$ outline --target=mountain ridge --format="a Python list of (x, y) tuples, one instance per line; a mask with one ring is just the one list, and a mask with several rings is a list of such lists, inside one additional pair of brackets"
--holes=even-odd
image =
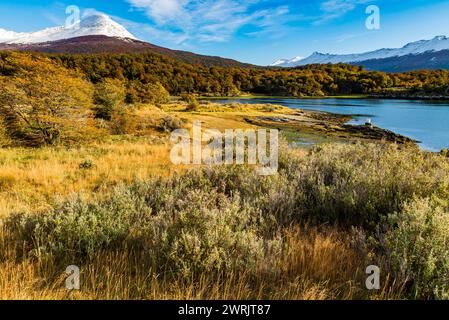
[[(416, 56), (443, 51), (449, 50), (449, 38), (445, 36), (437, 36), (430, 40), (421, 40), (409, 43), (400, 48), (385, 48), (363, 53), (353, 54), (344, 54), (340, 55), (336, 54), (328, 54), (317, 52), (315, 52), (308, 57), (300, 60), (292, 59), (281, 59), (272, 64), (271, 66), (280, 67), (294, 67), (312, 64), (330, 64), (345, 63), (367, 66), (369, 63), (364, 64), (364, 62), (378, 60), (406, 57), (413, 60)], [(409, 68), (404, 69), (411, 70)]]
[(399, 57), (395, 57), (389, 58), (368, 60), (352, 64), (362, 66), (367, 70), (371, 71), (394, 72), (404, 72), (422, 70), (435, 70), (444, 69), (449, 70), (449, 50), (443, 50), (439, 51), (433, 52), (432, 51), (414, 55), (412, 54)]

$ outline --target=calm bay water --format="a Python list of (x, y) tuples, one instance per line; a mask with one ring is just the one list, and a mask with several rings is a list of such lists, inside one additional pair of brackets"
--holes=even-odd
[(444, 148), (449, 148), (449, 101), (400, 100), (356, 99), (301, 99), (279, 98), (258, 98), (256, 99), (240, 99), (222, 100), (218, 102), (226, 103), (235, 102), (250, 104), (264, 103), (277, 104), (293, 108), (323, 111), (339, 114), (346, 114), (355, 116), (351, 124), (363, 124), (370, 118), (374, 125), (414, 139), (421, 142), (421, 147), (428, 150), (434, 151), (438, 151)]

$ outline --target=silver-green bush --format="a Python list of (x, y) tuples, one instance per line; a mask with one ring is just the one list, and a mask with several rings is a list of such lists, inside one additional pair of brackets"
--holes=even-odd
[(388, 237), (388, 248), (390, 252), (392, 267), (404, 282), (412, 285), (415, 298), (426, 298), (449, 299), (449, 210), (429, 199), (418, 199), (407, 204), (403, 211), (391, 217), (391, 223), (397, 226)]
[(315, 149), (301, 164), (297, 174), (299, 181), (299, 194), (301, 206), (305, 214), (321, 221), (330, 221), (345, 225), (357, 225), (373, 229), (389, 214), (400, 210), (403, 203), (411, 199), (415, 196), (427, 197), (440, 190), (447, 188), (449, 181), (449, 162), (438, 155), (432, 155), (413, 148), (408, 148), (401, 150), (396, 146), (387, 144), (383, 145), (368, 144), (360, 145), (348, 145), (330, 144)]

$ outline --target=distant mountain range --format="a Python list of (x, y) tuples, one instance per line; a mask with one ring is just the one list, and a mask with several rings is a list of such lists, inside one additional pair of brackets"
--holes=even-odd
[(297, 57), (292, 59), (282, 59), (275, 62), (270, 66), (285, 67), (296, 67), (310, 64), (345, 63), (357, 65), (362, 65), (369, 70), (400, 72), (421, 69), (449, 69), (449, 38), (445, 36), (438, 36), (430, 40), (423, 40), (410, 43), (401, 48), (395, 49), (384, 49), (358, 54), (347, 54), (343, 55), (327, 54), (316, 52), (307, 58), (301, 59)]
[[(189, 52), (169, 49), (139, 40), (123, 26), (113, 20), (109, 16), (102, 14), (95, 14), (84, 18), (73, 26), (69, 27), (60, 26), (29, 33), (9, 31), (0, 28), (0, 50), (14, 50), (53, 53), (87, 54), (102, 53), (137, 53), (150, 52), (169, 56), (183, 62), (208, 66), (231, 67), (256, 67), (253, 65), (242, 63), (235, 60), (218, 57), (200, 55)], [(291, 59), (281, 59), (270, 65), (276, 67), (296, 67), (310, 64), (345, 63), (364, 66), (366, 69), (391, 72), (401, 72), (422, 69), (449, 69), (449, 37), (439, 36), (431, 40), (424, 40), (410, 43), (400, 49), (382, 49), (360, 54), (350, 54), (342, 55), (324, 54), (317, 52), (306, 58), (298, 57)]]
[(230, 59), (218, 57), (200, 55), (185, 51), (173, 50), (155, 45), (139, 40), (121, 25), (113, 20), (108, 16), (103, 14), (95, 14), (87, 17), (83, 19), (74, 26), (67, 28), (62, 26), (60, 27), (48, 28), (40, 31), (27, 33), (21, 33), (0, 29), (0, 50), (12, 50), (54, 53), (85, 54), (106, 53), (141, 53), (148, 52), (166, 55), (186, 63), (209, 66), (232, 67), (253, 67), (252, 65), (243, 63)]

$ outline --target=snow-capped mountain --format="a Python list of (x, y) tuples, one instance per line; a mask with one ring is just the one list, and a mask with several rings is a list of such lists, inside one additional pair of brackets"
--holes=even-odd
[(277, 61), (270, 65), (271, 66), (273, 66), (294, 67), (296, 63), (304, 59), (304, 57), (302, 57), (298, 56), (292, 59), (281, 59)]
[(108, 16), (104, 14), (97, 14), (87, 16), (77, 23), (69, 27), (62, 26), (49, 28), (34, 32), (17, 32), (0, 29), (0, 43), (9, 44), (30, 44), (50, 42), (67, 39), (85, 36), (101, 35), (110, 37), (128, 39), (136, 39), (131, 33), (127, 31), (125, 27), (114, 21)]
[(123, 26), (104, 14), (99, 13), (97, 14), (87, 15), (73, 26), (69, 27), (60, 26), (29, 33), (9, 31), (0, 28), (0, 51), (16, 51), (39, 52), (54, 54), (102, 54), (106, 53), (113, 54), (146, 53), (161, 55), (186, 63), (197, 65), (199, 64), (209, 67), (237, 67), (241, 68), (252, 67), (252, 65), (233, 60), (215, 56), (207, 56), (185, 51), (175, 50), (163, 47), (138, 39), (133, 35)]
[(444, 50), (449, 50), (449, 38), (445, 36), (438, 36), (430, 40), (423, 40), (410, 43), (401, 48), (395, 49), (384, 49), (358, 54), (347, 54), (343, 55), (327, 54), (316, 52), (304, 59), (297, 61), (293, 61), (297, 58), (290, 60), (280, 60), (273, 64), (273, 66), (290, 67), (300, 66), (309, 64), (344, 63), (360, 64), (364, 61), (397, 57), (402, 57), (410, 55), (418, 55), (433, 52), (438, 52)]

